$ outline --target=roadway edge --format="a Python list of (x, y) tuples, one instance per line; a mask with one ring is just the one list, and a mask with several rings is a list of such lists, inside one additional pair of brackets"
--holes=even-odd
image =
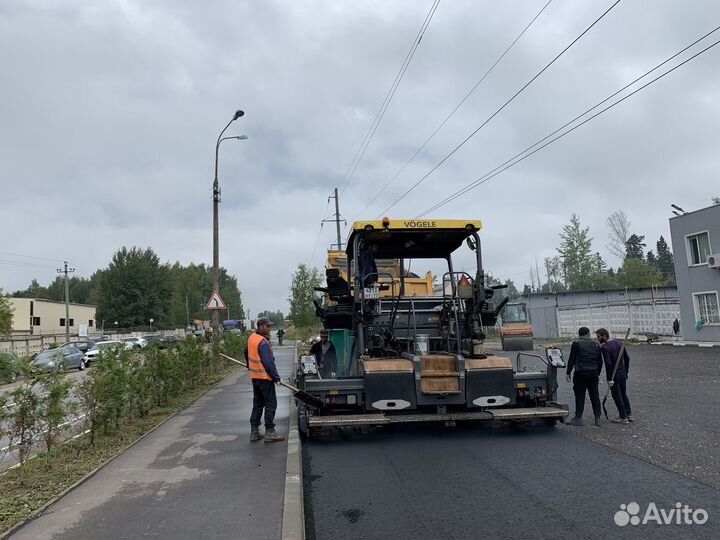
[(175, 412), (113, 456), (102, 463), (96, 468), (51, 499), (23, 520), (0, 535), (0, 540), (4, 540), (35, 519), (42, 513), (66, 495), (92, 478), (105, 467), (117, 458), (133, 447), (180, 413), (192, 405), (210, 391), (223, 382), (236, 371), (235, 369), (229, 373), (180, 409)]
[[(281, 540), (305, 540), (305, 527), (303, 497), (302, 462), (301, 441), (298, 428), (297, 409), (295, 399), (290, 396), (288, 446), (283, 507)], [(297, 361), (297, 340), (293, 350), (293, 366)]]

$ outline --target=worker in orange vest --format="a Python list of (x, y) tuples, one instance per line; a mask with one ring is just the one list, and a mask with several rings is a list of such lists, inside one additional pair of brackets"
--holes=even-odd
[[(279, 435), (275, 429), (274, 419), (277, 407), (277, 400), (275, 386), (281, 379), (276, 368), (275, 359), (270, 344), (269, 339), (272, 323), (269, 318), (261, 317), (256, 321), (257, 331), (250, 336), (248, 343), (248, 367), (251, 376), (253, 388), (253, 406), (250, 419), (251, 429), (251, 442), (263, 439), (266, 443), (283, 441), (285, 438)], [(264, 436), (260, 433), (259, 428), (264, 410), (265, 432)]]

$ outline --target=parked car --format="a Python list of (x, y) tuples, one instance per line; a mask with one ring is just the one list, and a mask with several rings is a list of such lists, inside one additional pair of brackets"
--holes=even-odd
[(144, 338), (146, 342), (146, 345), (149, 346), (156, 344), (160, 346), (163, 340), (163, 336), (159, 335), (145, 335)]
[(18, 356), (11, 352), (0, 352), (0, 383), (5, 384), (15, 382), (20, 372)]
[(96, 343), (90, 350), (86, 352), (84, 356), (86, 364), (90, 365), (89, 364), (95, 361), (102, 351), (106, 351), (115, 347), (123, 348), (127, 347), (125, 343), (121, 341), (114, 340), (112, 341), (104, 341)]
[(66, 343), (59, 346), (58, 348), (73, 347), (79, 349), (82, 353), (86, 353), (89, 350), (94, 346), (96, 342), (92, 340), (87, 340), (85, 341), (78, 341)]
[(143, 337), (137, 336), (132, 336), (134, 337), (125, 338), (121, 340), (128, 345), (128, 348), (142, 348), (146, 346), (147, 342)]
[(84, 370), (86, 366), (82, 352), (75, 347), (67, 346), (67, 347), (52, 349), (41, 352), (31, 361), (31, 366), (42, 372), (49, 372), (55, 370), (75, 369)]

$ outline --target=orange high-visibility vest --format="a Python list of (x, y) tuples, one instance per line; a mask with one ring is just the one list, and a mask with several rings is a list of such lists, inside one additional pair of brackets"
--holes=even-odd
[(260, 344), (268, 339), (257, 333), (253, 333), (248, 340), (248, 365), (252, 380), (253, 379), (269, 380), (272, 381), (272, 377), (267, 372), (261, 360), (259, 349)]

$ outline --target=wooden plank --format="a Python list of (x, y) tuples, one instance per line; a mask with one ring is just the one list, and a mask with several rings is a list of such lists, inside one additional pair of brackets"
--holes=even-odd
[(391, 359), (374, 359), (362, 360), (365, 373), (382, 372), (414, 372), (413, 362), (410, 360), (398, 358), (393, 358)]
[(455, 392), (459, 391), (459, 377), (421, 377), (421, 391), (429, 393), (432, 392)]
[(429, 355), (421, 357), (421, 372), (425, 373), (429, 371), (457, 371), (456, 359), (454, 356), (444, 355)]
[(465, 366), (466, 370), (495, 369), (512, 369), (512, 361), (508, 358), (496, 356), (489, 356), (484, 359), (465, 359)]

